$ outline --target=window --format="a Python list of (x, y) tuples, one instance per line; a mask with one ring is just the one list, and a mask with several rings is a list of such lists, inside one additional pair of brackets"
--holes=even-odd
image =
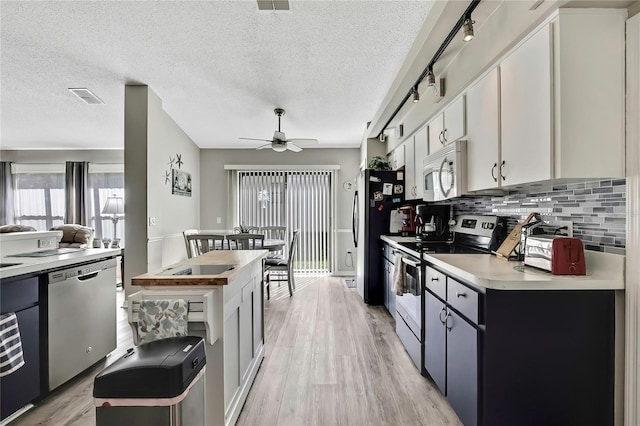
[[(114, 226), (111, 216), (101, 214), (108, 197), (116, 195), (124, 198), (124, 176), (122, 164), (90, 164), (89, 171), (89, 186), (90, 194), (89, 199), (91, 211), (90, 216), (90, 226), (94, 228), (94, 236), (101, 239), (108, 238), (113, 240), (114, 236)], [(124, 216), (118, 218), (119, 219), (116, 225), (117, 236), (120, 240), (120, 246), (124, 247), (125, 243), (124, 238)]]
[(331, 215), (333, 208), (333, 195), (334, 170), (286, 170), (282, 171), (262, 170), (253, 170), (249, 171), (239, 170), (237, 174), (237, 223), (247, 226), (287, 226), (287, 241), (291, 241), (293, 230), (300, 230), (295, 266), (296, 272), (315, 273), (331, 273), (332, 243), (332, 235), (333, 223)]
[(15, 219), (16, 223), (33, 227), (40, 231), (45, 231), (64, 223), (65, 201), (65, 184), (64, 165), (50, 164), (14, 164), (12, 166), (12, 172), (14, 179), (14, 193)]

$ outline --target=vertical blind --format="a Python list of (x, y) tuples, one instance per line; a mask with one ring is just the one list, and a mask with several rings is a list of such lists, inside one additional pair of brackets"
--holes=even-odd
[(246, 226), (285, 226), (287, 230), (287, 247), (295, 230), (299, 231), (298, 251), (294, 261), (294, 270), (299, 273), (331, 273), (332, 243), (332, 186), (335, 180), (335, 170), (238, 170), (237, 175), (237, 208), (239, 224)]

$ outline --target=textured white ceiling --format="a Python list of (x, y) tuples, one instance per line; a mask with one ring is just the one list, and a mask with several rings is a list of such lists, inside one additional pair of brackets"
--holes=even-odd
[[(123, 147), (124, 85), (147, 84), (162, 98), (164, 108), (200, 148), (255, 148), (259, 143), (237, 140), (241, 137), (270, 138), (277, 125), (274, 107), (287, 109), (281, 126), (288, 138), (318, 138), (320, 147), (358, 147), (366, 125), (381, 105), (433, 3), (429, 1), (323, 1), (291, 0), (291, 12), (258, 12), (255, 0), (145, 2), (141, 1), (0, 2), (1, 149), (90, 149)], [(69, 87), (87, 87), (105, 101), (105, 105), (86, 105), (68, 91)]]

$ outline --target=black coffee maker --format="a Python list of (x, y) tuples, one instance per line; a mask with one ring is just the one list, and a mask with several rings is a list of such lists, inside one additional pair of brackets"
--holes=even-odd
[(436, 205), (418, 204), (416, 207), (416, 240), (421, 242), (430, 241), (435, 241), (442, 242), (450, 239), (449, 221), (451, 214), (451, 205)]

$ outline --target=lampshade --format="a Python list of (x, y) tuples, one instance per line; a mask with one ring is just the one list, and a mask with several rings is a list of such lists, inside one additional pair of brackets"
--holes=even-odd
[(124, 202), (122, 197), (116, 196), (115, 194), (110, 197), (108, 197), (101, 214), (116, 215), (124, 215)]

